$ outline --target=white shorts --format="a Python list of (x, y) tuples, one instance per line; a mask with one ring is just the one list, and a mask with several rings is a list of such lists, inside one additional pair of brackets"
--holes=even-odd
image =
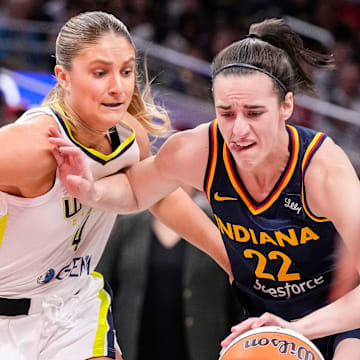
[(56, 295), (48, 296), (42, 301), (42, 311), (34, 314), (17, 316), (0, 316), (0, 360), (83, 360), (93, 357), (105, 356), (115, 359), (115, 351), (117, 350), (121, 353), (116, 337), (111, 310), (111, 290), (107, 291), (101, 274), (94, 272), (88, 278), (85, 286), (76, 294), (65, 301)]

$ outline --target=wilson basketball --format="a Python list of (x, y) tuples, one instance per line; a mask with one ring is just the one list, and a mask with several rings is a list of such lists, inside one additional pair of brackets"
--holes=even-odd
[(313, 343), (302, 335), (292, 330), (282, 328), (274, 326), (265, 326), (245, 332), (232, 341), (228, 347), (224, 351), (218, 360), (305, 360), (324, 360), (323, 356)]

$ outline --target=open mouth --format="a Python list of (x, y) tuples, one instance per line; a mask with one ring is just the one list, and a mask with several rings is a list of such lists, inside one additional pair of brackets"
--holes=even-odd
[(104, 106), (108, 108), (116, 108), (120, 107), (123, 103), (119, 102), (114, 103), (116, 102), (112, 103), (100, 103)]
[(230, 148), (233, 150), (240, 151), (244, 151), (252, 148), (255, 144), (255, 142), (251, 142), (239, 144), (237, 143), (233, 142), (230, 144)]

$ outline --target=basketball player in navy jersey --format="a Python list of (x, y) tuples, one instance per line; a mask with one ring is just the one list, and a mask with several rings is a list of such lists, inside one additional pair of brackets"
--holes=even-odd
[(232, 338), (261, 321), (258, 317), (267, 312), (273, 314), (273, 318), (286, 323), (297, 318), (296, 329), (315, 342), (327, 359), (341, 359), (360, 352), (360, 330), (354, 328), (360, 326), (359, 304), (360, 286), (329, 305), (329, 295), (336, 268), (336, 240), (341, 239), (352, 251), (349, 261), (354, 261), (360, 229), (360, 184), (354, 169), (344, 152), (326, 135), (309, 129), (285, 124), (293, 113), (293, 95), (299, 92), (313, 89), (313, 84), (307, 71), (311, 67), (330, 69), (334, 66), (331, 57), (305, 49), (301, 39), (283, 20), (271, 19), (251, 26), (247, 37), (230, 45), (217, 55), (212, 64), (214, 102), (216, 110), (216, 121), (172, 136), (162, 147), (157, 155), (134, 165), (125, 172), (94, 182), (80, 152), (51, 129), (53, 150), (62, 174), (62, 178), (69, 192), (83, 203), (105, 210), (124, 213), (146, 208), (184, 183), (204, 191), (211, 205), (231, 263), (234, 287), (241, 303), (245, 306), (250, 318), (238, 326), (222, 345), (227, 345)]

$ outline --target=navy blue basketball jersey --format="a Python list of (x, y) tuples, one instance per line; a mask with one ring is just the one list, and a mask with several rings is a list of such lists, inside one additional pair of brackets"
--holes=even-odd
[(213, 210), (217, 225), (222, 235), (231, 264), (236, 291), (240, 301), (251, 315), (260, 315), (267, 310), (288, 320), (300, 317), (327, 304), (329, 292), (335, 266), (335, 243), (337, 232), (332, 222), (325, 218), (316, 217), (309, 209), (306, 203), (304, 176), (314, 154), (322, 144), (326, 136), (322, 133), (301, 127), (287, 126), (290, 154), (286, 167), (272, 190), (264, 201), (256, 202), (247, 191), (237, 171), (235, 162), (218, 128), (217, 119), (209, 126), (209, 158), (204, 183), (204, 190)]

